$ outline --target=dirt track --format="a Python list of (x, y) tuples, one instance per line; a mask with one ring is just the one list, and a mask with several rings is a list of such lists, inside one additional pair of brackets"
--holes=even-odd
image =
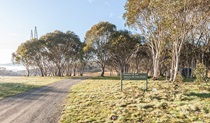
[(82, 80), (80, 79), (67, 79), (69, 80), (64, 80), (57, 82), (51, 84), (46, 86), (30, 90), (30, 91), (13, 96), (7, 98), (0, 101), (0, 123), (57, 123), (61, 114), (62, 109), (63, 107), (62, 106), (66, 97), (67, 97), (69, 90), (71, 87), (73, 85)]

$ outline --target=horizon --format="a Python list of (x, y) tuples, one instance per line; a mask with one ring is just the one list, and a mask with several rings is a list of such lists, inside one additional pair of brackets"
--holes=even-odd
[(11, 54), (16, 51), (19, 45), (25, 41), (30, 39), (31, 30), (35, 31), (34, 30), (35, 26), (37, 27), (38, 35), (40, 37), (45, 34), (53, 31), (58, 30), (65, 32), (69, 30), (74, 32), (79, 36), (81, 41), (84, 41), (85, 34), (91, 27), (99, 22), (103, 21), (107, 21), (113, 24), (115, 24), (118, 30), (123, 29), (128, 29), (125, 25), (125, 21), (122, 17), (124, 12), (124, 6), (126, 2), (125, 0), (121, 1), (101, 0), (86, 0), (78, 1), (74, 0), (70, 1), (65, 0), (61, 2), (59, 1), (53, 0), (49, 2), (49, 0), (45, 1), (38, 0), (36, 1), (31, 1), (23, 0), (17, 1), (7, 0), (3, 0), (0, 5), (0, 15), (2, 15), (0, 26), (0, 33), (2, 34), (0, 37), (0, 64), (4, 64), (11, 63)]

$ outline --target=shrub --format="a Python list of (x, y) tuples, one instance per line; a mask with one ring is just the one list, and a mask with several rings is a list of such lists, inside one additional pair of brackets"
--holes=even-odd
[(175, 83), (182, 83), (183, 81), (183, 79), (182, 75), (178, 73), (175, 80)]

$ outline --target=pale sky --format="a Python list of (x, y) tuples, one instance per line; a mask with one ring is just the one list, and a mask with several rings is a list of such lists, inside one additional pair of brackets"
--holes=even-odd
[(16, 51), (18, 46), (22, 43), (31, 38), (30, 37), (31, 30), (34, 30), (35, 25), (37, 28), (39, 37), (49, 32), (56, 30), (60, 30), (64, 32), (68, 30), (74, 31), (80, 38), (83, 42), (86, 31), (90, 29), (94, 25), (101, 21), (108, 21), (116, 25), (118, 29), (125, 29), (124, 25), (126, 21), (121, 18), (124, 12), (124, 6), (127, 0), (0, 0), (0, 64), (7, 63), (11, 63), (11, 54)]

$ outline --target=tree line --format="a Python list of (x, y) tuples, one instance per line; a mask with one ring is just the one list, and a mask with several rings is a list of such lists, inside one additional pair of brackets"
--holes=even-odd
[(114, 24), (107, 22), (100, 22), (92, 26), (91, 29), (86, 32), (84, 42), (81, 42), (78, 36), (73, 32), (69, 31), (65, 33), (58, 31), (46, 34), (39, 39), (35, 39), (27, 41), (19, 46), (17, 50), (13, 55), (13, 62), (22, 63), (29, 72), (29, 67), (39, 69), (42, 76), (52, 75), (56, 75), (60, 76), (65, 75), (75, 75), (77, 70), (82, 75), (84, 69), (88, 62), (96, 62), (101, 68), (101, 76), (104, 76), (105, 69), (119, 73), (124, 72), (134, 72), (132, 73), (145, 72), (150, 73), (153, 78), (157, 79), (161, 76), (169, 76), (170, 81), (175, 81), (180, 70), (180, 68), (191, 68), (192, 73), (188, 71), (188, 76), (192, 78), (197, 63), (201, 63), (205, 65), (206, 69), (206, 77), (208, 74), (210, 57), (210, 36), (209, 9), (210, 1), (206, 0), (166, 0), (142, 0), (138, 1), (132, 0), (127, 0), (125, 7), (125, 12), (123, 16), (126, 21), (126, 25), (139, 31), (139, 34), (133, 34), (126, 30), (117, 30), (117, 28)]
[(66, 33), (59, 31), (55, 31), (47, 34), (43, 36), (39, 39), (35, 38), (27, 41), (21, 44), (18, 48), (16, 52), (12, 54), (12, 58), (14, 63), (18, 63), (24, 65), (27, 71), (27, 76), (31, 75), (30, 74), (30, 69), (37, 70), (38, 70), (42, 77), (43, 76), (61, 76), (65, 75), (69, 76), (72, 75), (76, 76), (76, 70), (82, 75), (85, 64), (84, 59), (84, 54), (82, 51), (83, 44), (75, 33), (71, 31), (67, 31)]
[(67, 31), (66, 33), (59, 31), (55, 31), (44, 35), (39, 39), (35, 38), (27, 41), (23, 43), (18, 47), (17, 51), (12, 54), (12, 59), (13, 63), (19, 64), (23, 64), (25, 67), (27, 72), (27, 76), (31, 75), (30, 74), (30, 70), (33, 71), (33, 76), (35, 71), (42, 76), (75, 76), (78, 71), (79, 75), (83, 75), (84, 70), (86, 66), (89, 62), (95, 62), (101, 67), (102, 71), (101, 76), (104, 76), (105, 69), (106, 65), (111, 70), (117, 71), (118, 73), (130, 70), (129, 69), (129, 62), (134, 50), (137, 49), (137, 45), (141, 44), (141, 37), (138, 35), (132, 35), (130, 31), (124, 30), (117, 30), (115, 25), (108, 22), (99, 22), (98, 24), (94, 25), (91, 29), (87, 31), (84, 42), (81, 42), (79, 38), (75, 33), (71, 31)]

